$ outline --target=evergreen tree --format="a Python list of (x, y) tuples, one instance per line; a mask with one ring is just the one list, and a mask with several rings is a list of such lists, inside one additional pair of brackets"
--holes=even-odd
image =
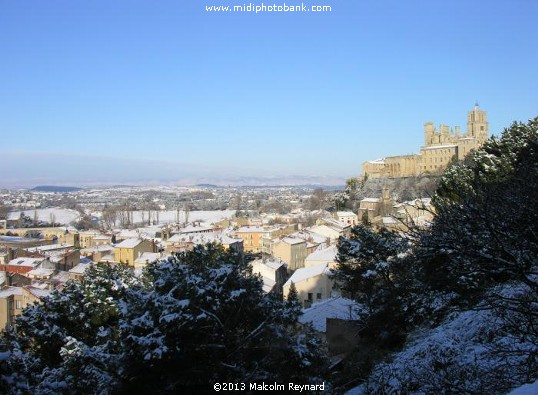
[(365, 328), (361, 335), (365, 337), (372, 336), (383, 342), (387, 346), (401, 343), (405, 329), (405, 318), (402, 304), (410, 286), (409, 273), (410, 264), (408, 254), (410, 247), (409, 242), (400, 235), (394, 232), (382, 229), (377, 233), (363, 226), (353, 227), (350, 239), (340, 238), (337, 257), (338, 265), (334, 273), (334, 277), (338, 286), (345, 295), (353, 299), (363, 306), (362, 318)]

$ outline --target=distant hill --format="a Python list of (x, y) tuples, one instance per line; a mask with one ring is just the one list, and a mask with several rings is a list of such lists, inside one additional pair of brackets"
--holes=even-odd
[(78, 191), (82, 189), (77, 187), (63, 186), (37, 186), (29, 190), (31, 191), (46, 192), (69, 192)]

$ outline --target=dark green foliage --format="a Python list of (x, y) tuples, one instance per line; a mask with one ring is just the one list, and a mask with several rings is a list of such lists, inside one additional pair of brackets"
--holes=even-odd
[(360, 336), (375, 339), (385, 347), (390, 347), (401, 343), (406, 324), (402, 304), (409, 291), (410, 282), (408, 268), (409, 262), (407, 255), (409, 248), (409, 242), (397, 233), (382, 229), (378, 234), (363, 226), (357, 226), (352, 229), (351, 237), (347, 239), (343, 238), (339, 239), (338, 265), (334, 277), (344, 294), (360, 303), (364, 308), (363, 314), (364, 328)]

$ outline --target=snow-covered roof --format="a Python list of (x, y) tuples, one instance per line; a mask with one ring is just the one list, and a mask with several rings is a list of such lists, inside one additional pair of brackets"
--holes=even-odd
[(331, 261), (332, 262), (336, 261), (336, 257), (338, 252), (338, 250), (336, 246), (332, 246), (318, 251), (316, 251), (307, 256), (305, 261), (323, 261), (327, 262)]
[(138, 238), (139, 236), (139, 232), (136, 230), (121, 230), (118, 235), (118, 238), (128, 239), (131, 238)]
[(240, 233), (259, 232), (263, 232), (266, 230), (261, 226), (243, 226), (239, 228), (238, 228), (236, 232)]
[(382, 217), (382, 223), (387, 225), (392, 224), (396, 224), (399, 222), (396, 219), (390, 216), (385, 216), (387, 217)]
[(100, 260), (100, 262), (106, 262), (108, 261), (113, 262), (114, 260), (114, 256), (110, 254), (108, 255), (103, 255)]
[(319, 244), (326, 242), (327, 239), (328, 238), (317, 233), (309, 231), (310, 230), (304, 230), (302, 231), (293, 233), (289, 236), (301, 238), (304, 240), (308, 240), (311, 239), (314, 243)]
[(93, 240), (110, 240), (111, 238), (111, 236), (103, 235), (98, 235), (94, 237), (93, 236)]
[(46, 245), (40, 246), (27, 248), (24, 250), (31, 252), (45, 252), (57, 250), (73, 248), (74, 246), (70, 244), (48, 244), (50, 245)]
[(110, 244), (103, 244), (97, 246), (81, 249), (81, 253), (90, 253), (99, 252), (112, 251), (114, 250), (114, 246)]
[(439, 149), (454, 148), (458, 146), (455, 144), (445, 144), (447, 145), (442, 145), (430, 146), (424, 147), (423, 150), (432, 150)]
[(54, 269), (38, 268), (37, 268), (30, 270), (27, 274), (27, 276), (46, 277), (49, 277), (53, 275), (55, 271)]
[(419, 207), (417, 208), (427, 207), (431, 205), (431, 198), (418, 198), (420, 199), (409, 200), (411, 201), (406, 201), (402, 203), (399, 204), (405, 206)]
[(355, 217), (358, 215), (350, 211), (338, 211), (337, 214), (337, 216), (342, 217)]
[(380, 201), (380, 199), (378, 198), (364, 198), (360, 201), (363, 202), (369, 202), (376, 203)]
[(328, 263), (322, 263), (324, 264), (314, 265), (309, 267), (297, 269), (284, 285), (285, 286), (290, 286), (291, 282), (296, 283), (303, 281), (309, 278), (315, 277), (322, 274), (328, 274), (330, 270), (328, 268)]
[(134, 263), (143, 264), (149, 262), (151, 263), (156, 261), (160, 259), (160, 253), (144, 252), (136, 259), (135, 259)]
[(334, 318), (351, 320), (355, 320), (359, 319), (359, 311), (360, 305), (352, 300), (341, 297), (338, 297), (315, 303), (309, 308), (303, 310), (302, 314), (299, 318), (299, 322), (304, 323), (311, 323), (316, 331), (322, 332), (326, 332), (326, 322), (327, 318)]
[(60, 271), (52, 277), (52, 280), (62, 283), (63, 283), (69, 280), (69, 273), (66, 271)]
[(9, 265), (14, 265), (30, 267), (35, 267), (41, 263), (44, 259), (45, 258), (37, 258), (23, 257), (19, 257), (21, 258), (16, 258), (8, 262)]
[(132, 239), (127, 239), (116, 245), (115, 247), (120, 248), (134, 248), (140, 244), (143, 240), (138, 238), (130, 238)]
[(242, 239), (238, 238), (234, 238), (227, 235), (223, 233), (209, 232), (208, 233), (196, 234), (177, 234), (169, 238), (166, 242), (172, 243), (181, 242), (197, 244), (218, 243), (225, 245), (230, 245), (236, 243), (242, 242)]
[(69, 270), (69, 273), (76, 274), (84, 274), (85, 271), (90, 267), (91, 267), (91, 264), (87, 264), (81, 263)]
[(49, 296), (51, 294), (51, 290), (30, 285), (28, 286), (24, 286), (24, 290), (25, 289), (29, 292), (36, 297), (41, 298)]
[(321, 225), (316, 225), (309, 228), (309, 231), (315, 233), (319, 235), (326, 236), (327, 231), (329, 231), (329, 233), (334, 233), (341, 234), (343, 229), (339, 229), (335, 227), (328, 225), (323, 224)]
[(264, 261), (261, 259), (257, 259), (249, 263), (253, 266), (253, 269), (255, 265), (263, 265), (270, 269), (273, 271), (277, 271), (280, 267), (285, 266), (285, 262), (275, 259), (269, 259)]
[(328, 217), (324, 217), (323, 220), (324, 221), (330, 226), (332, 226), (338, 228), (345, 229), (349, 227), (350, 227), (350, 225), (344, 222), (337, 220), (333, 218)]
[(5, 298), (14, 295), (22, 295), (23, 293), (22, 287), (16, 287), (8, 286), (1, 289), (0, 290), (0, 298)]
[(202, 232), (206, 232), (210, 231), (214, 229), (214, 227), (205, 225), (196, 226), (190, 225), (188, 225), (180, 230), (180, 233), (191, 233)]
[(292, 245), (298, 244), (305, 243), (305, 240), (300, 238), (290, 237), (284, 237), (284, 238), (279, 241), (281, 241), (286, 243)]
[(177, 242), (181, 242), (187, 240), (185, 239), (189, 239), (187, 238), (189, 237), (181, 234), (176, 234), (165, 240), (168, 242), (172, 243)]

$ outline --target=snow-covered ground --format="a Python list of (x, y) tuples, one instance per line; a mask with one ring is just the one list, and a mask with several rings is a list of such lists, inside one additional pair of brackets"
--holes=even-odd
[[(217, 211), (189, 211), (188, 222), (199, 221), (208, 224), (216, 223), (224, 219), (230, 218), (235, 214), (235, 210), (221, 210)], [(177, 211), (173, 210), (166, 211), (158, 211), (158, 219), (159, 224), (165, 224), (177, 222)], [(142, 216), (147, 222), (148, 216), (148, 211), (133, 211), (133, 219), (134, 223), (138, 223), (142, 222)], [(180, 210), (179, 215), (179, 222), (185, 222), (185, 215), (184, 211)], [(156, 212), (152, 212), (152, 218), (155, 218)]]
[(39, 221), (47, 222), (51, 222), (52, 215), (55, 222), (61, 224), (68, 224), (79, 219), (80, 215), (77, 211), (69, 209), (59, 208), (45, 208), (43, 209), (31, 209), (27, 210), (10, 212), (8, 215), (8, 220), (16, 220), (20, 218), (21, 211), (22, 213), (34, 220), (34, 213), (36, 214)]
[[(528, 372), (529, 358), (538, 352), (538, 346), (532, 337), (511, 333), (512, 329), (506, 325), (510, 322), (524, 321), (512, 312), (508, 312), (506, 317), (501, 316), (494, 310), (477, 309), (458, 312), (449, 315), (442, 324), (435, 328), (418, 330), (411, 335), (405, 348), (374, 368), (366, 383), (350, 390), (346, 395), (361, 395), (385, 393), (405, 393), (414, 394), (437, 393), (476, 393), (505, 394), (530, 378), (534, 378), (532, 372)], [(525, 285), (516, 283), (500, 286), (493, 291), (497, 294), (507, 297), (522, 299), (530, 289)], [(521, 391), (535, 387), (521, 387)], [(514, 391), (514, 395), (527, 394)], [(528, 393), (538, 394), (538, 391)]]
[[(51, 222), (51, 215), (54, 215), (54, 221), (59, 224), (66, 225), (78, 220), (81, 214), (74, 210), (59, 208), (47, 208), (41, 209), (22, 210), (23, 213), (33, 219), (35, 211), (38, 221)], [(199, 221), (208, 225), (231, 217), (235, 214), (235, 210), (219, 210), (217, 211), (190, 211), (188, 218), (189, 222)], [(158, 224), (164, 224), (173, 223), (177, 221), (177, 212), (170, 210), (168, 211), (158, 211)], [(142, 223), (144, 218), (144, 222), (148, 220), (148, 211), (133, 211), (133, 219), (135, 223)], [(20, 217), (21, 211), (9, 212), (8, 220), (15, 220)], [(184, 211), (179, 211), (179, 222), (185, 222), (185, 215)], [(156, 218), (157, 212), (152, 211), (152, 219)], [(100, 213), (93, 213), (91, 214), (100, 217)]]

